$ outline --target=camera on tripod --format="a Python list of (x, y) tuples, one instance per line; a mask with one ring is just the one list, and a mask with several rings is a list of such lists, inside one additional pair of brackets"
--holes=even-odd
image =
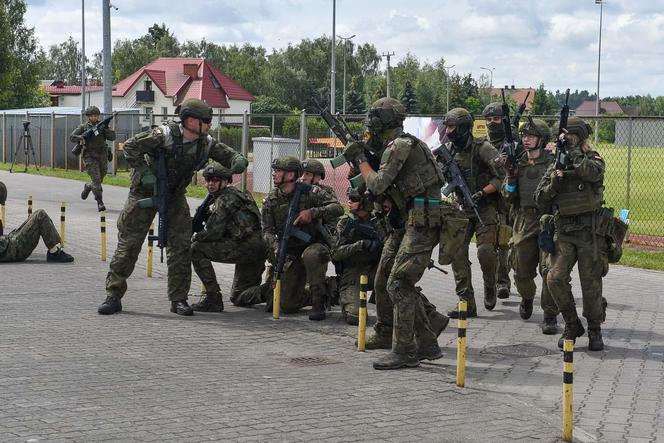
[(29, 126), (31, 122), (28, 120), (23, 120), (22, 122), (24, 130), (25, 131), (29, 131)]
[(13, 155), (12, 163), (9, 171), (13, 173), (13, 168), (16, 162), (17, 157), (20, 150), (23, 149), (24, 155), (24, 159), (25, 167), (24, 172), (27, 172), (30, 161), (30, 156), (31, 154), (35, 166), (38, 171), (40, 169), (38, 168), (36, 158), (29, 127), (31, 122), (28, 120), (22, 120), (23, 130), (23, 134), (19, 138), (15, 149)]

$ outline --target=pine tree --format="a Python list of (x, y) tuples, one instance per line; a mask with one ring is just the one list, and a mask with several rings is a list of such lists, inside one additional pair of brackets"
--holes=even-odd
[(405, 84), (403, 93), (400, 100), (406, 109), (406, 113), (411, 114), (417, 112), (419, 107), (415, 91), (409, 79)]

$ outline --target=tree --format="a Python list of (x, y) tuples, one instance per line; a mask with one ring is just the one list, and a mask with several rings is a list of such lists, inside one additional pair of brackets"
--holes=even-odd
[(403, 92), (401, 96), (400, 100), (406, 109), (406, 112), (410, 114), (418, 112), (418, 104), (416, 95), (410, 81), (406, 81)]
[(531, 107), (530, 114), (535, 115), (552, 115), (558, 112), (558, 108), (557, 103), (554, 96), (546, 91), (544, 84), (540, 84), (538, 88), (535, 93)]
[(350, 88), (348, 92), (347, 97), (346, 114), (361, 114), (366, 112), (366, 106), (363, 95), (361, 92), (361, 89), (359, 85), (359, 80), (357, 76), (353, 76), (350, 83)]
[[(256, 100), (251, 104), (251, 111), (252, 115), (261, 114), (287, 114), (291, 113), (291, 109), (286, 105), (280, 102), (275, 97), (265, 96), (256, 96)], [(270, 117), (252, 117), (252, 124), (257, 124), (271, 127), (272, 121), (271, 115)], [(275, 133), (281, 133), (284, 120), (284, 117), (277, 117), (275, 120)]]
[(114, 82), (120, 81), (136, 71), (159, 57), (175, 57), (180, 55), (179, 43), (175, 37), (164, 24), (161, 25), (155, 24), (149, 28), (147, 34), (134, 40), (119, 40), (115, 43), (112, 54), (113, 76)]
[(25, 0), (3, 0), (0, 4), (0, 108), (16, 108), (40, 106), (48, 105), (48, 101), (44, 93), (40, 91), (39, 78), (38, 47), (33, 28), (27, 28), (24, 23), (24, 17), (26, 10)]
[(67, 40), (59, 44), (51, 46), (48, 51), (48, 55), (46, 63), (41, 74), (45, 78), (65, 81), (68, 85), (81, 85), (81, 77), (80, 73), (81, 67), (81, 53), (78, 42), (70, 36)]

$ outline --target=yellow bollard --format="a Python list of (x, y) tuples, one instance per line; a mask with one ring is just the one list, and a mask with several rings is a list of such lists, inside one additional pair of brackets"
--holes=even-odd
[(467, 310), (467, 303), (464, 299), (459, 301), (458, 310), (459, 314), (458, 321), (457, 355), (457, 362), (456, 385), (463, 388), (465, 384), (466, 347)]
[(148, 244), (147, 267), (147, 277), (152, 278), (153, 262), (153, 242), (152, 238), (154, 234), (154, 223), (152, 223), (149, 230), (148, 239)]
[(106, 261), (106, 248), (107, 244), (106, 239), (106, 211), (100, 211), (100, 221), (101, 227), (100, 225), (101, 237), (101, 261)]
[(357, 341), (358, 347), (359, 352), (365, 352), (366, 334), (367, 308), (367, 299), (368, 279), (368, 275), (360, 275), (360, 290), (359, 297), (360, 301), (359, 306), (358, 337)]
[(276, 281), (273, 291), (273, 319), (279, 319), (280, 315), (280, 298), (281, 282), (279, 277)]
[(563, 441), (570, 442), (573, 440), (573, 356), (574, 340), (564, 340), (563, 353), (564, 366), (563, 371), (563, 414), (562, 437)]
[(28, 216), (29, 218), (32, 214), (33, 210), (33, 199), (32, 195), (29, 195), (28, 198)]
[(60, 227), (61, 247), (63, 247), (64, 249), (65, 241), (65, 204), (64, 200), (61, 204)]
[(1, 213), (1, 220), (4, 227), (6, 224), (6, 211), (4, 203), (3, 205), (0, 205)]

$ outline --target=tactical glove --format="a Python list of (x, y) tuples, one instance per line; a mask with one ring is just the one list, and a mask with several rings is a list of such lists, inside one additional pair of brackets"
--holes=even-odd
[(367, 161), (364, 150), (364, 145), (359, 142), (354, 141), (349, 143), (344, 150), (343, 155), (347, 162), (354, 164), (358, 164), (364, 161)]
[(484, 191), (482, 190), (480, 190), (472, 195), (471, 197), (474, 203), (477, 204), (479, 203), (482, 198), (486, 195)]
[(108, 162), (111, 162), (113, 159), (113, 151), (109, 149), (107, 152), (107, 158)]
[(230, 169), (233, 174), (240, 174), (244, 172), (246, 168), (246, 166), (245, 162), (241, 161), (234, 161)]

